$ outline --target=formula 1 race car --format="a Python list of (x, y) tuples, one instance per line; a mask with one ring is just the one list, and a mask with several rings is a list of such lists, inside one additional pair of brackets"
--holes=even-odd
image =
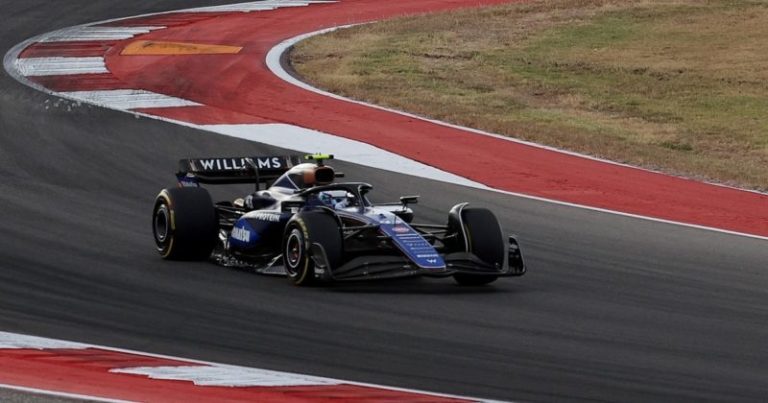
[[(409, 206), (418, 202), (418, 196), (403, 196), (398, 203), (372, 205), (366, 195), (373, 189), (370, 184), (359, 182), (334, 183), (342, 175), (323, 163), (334, 156), (318, 154), (304, 157), (311, 162), (303, 163), (295, 156), (183, 159), (177, 174), (179, 187), (162, 190), (155, 200), (152, 227), (157, 250), (164, 259), (181, 260), (212, 260), (224, 266), (252, 268), (261, 273), (286, 275), (295, 285), (308, 285), (318, 281), (394, 278), (419, 275), (440, 277), (451, 276), (461, 285), (480, 285), (489, 283), (501, 276), (521, 276), (527, 271), (517, 242), (513, 236), (505, 238), (498, 220), (492, 212), (483, 208), (468, 207), (468, 203), (457, 204), (448, 212), (446, 225), (413, 224), (414, 212)], [(256, 191), (244, 198), (213, 203), (211, 197), (201, 184), (238, 184), (255, 183)]]

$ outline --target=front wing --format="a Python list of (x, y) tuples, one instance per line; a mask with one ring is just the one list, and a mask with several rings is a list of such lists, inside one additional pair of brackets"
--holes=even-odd
[(445, 267), (439, 268), (422, 268), (416, 265), (409, 259), (401, 255), (379, 255), (361, 256), (353, 258), (337, 268), (328, 271), (324, 256), (324, 252), (319, 245), (313, 245), (312, 254), (316, 267), (316, 275), (325, 280), (336, 281), (370, 280), (418, 276), (445, 277), (460, 273), (501, 277), (512, 276), (522, 276), (527, 270), (518, 243), (514, 237), (509, 237), (509, 243), (507, 257), (504, 267), (500, 270), (495, 266), (487, 264), (472, 253), (462, 252), (443, 254), (441, 256), (445, 263)]

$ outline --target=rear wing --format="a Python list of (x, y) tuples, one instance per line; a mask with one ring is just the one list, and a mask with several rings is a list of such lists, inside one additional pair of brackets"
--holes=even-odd
[(198, 184), (234, 184), (253, 183), (257, 184), (272, 181), (278, 178), (292, 167), (300, 163), (300, 156), (256, 156), (254, 157), (238, 157), (183, 159), (179, 161), (179, 170), (176, 175), (181, 186), (198, 186)]

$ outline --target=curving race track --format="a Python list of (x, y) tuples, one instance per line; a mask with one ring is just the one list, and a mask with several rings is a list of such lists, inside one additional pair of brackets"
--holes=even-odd
[[(417, 212), (428, 221), (440, 222), (453, 202), (464, 200), (489, 207), (501, 215), (504, 227), (518, 234), (532, 272), (525, 277), (478, 289), (459, 288), (447, 281), (417, 280), (304, 289), (289, 287), (285, 280), (198, 264), (160, 262), (148, 231), (149, 208), (158, 189), (172, 184), (176, 160), (182, 156), (286, 153), (275, 148), (91, 106), (74, 104), (23, 86), (3, 72), (0, 89), (0, 330), (74, 340), (185, 357), (488, 398), (541, 401), (563, 400), (682, 401), (732, 400), (761, 401), (767, 395), (768, 321), (765, 241), (597, 212), (405, 176), (341, 162), (336, 164), (352, 179), (374, 182), (380, 199), (392, 199), (401, 194), (422, 193)], [(82, 23), (210, 3), (206, 1), (120, 2), (116, 0), (52, 2), (32, 0), (2, 4), (5, 17), (0, 44), (3, 52), (31, 36)]]

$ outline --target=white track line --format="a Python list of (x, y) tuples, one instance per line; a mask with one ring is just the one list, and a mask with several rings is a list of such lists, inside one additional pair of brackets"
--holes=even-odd
[(38, 42), (58, 42), (112, 40), (120, 40), (129, 39), (137, 35), (149, 33), (150, 31), (166, 28), (158, 26), (130, 27), (87, 26), (78, 26), (55, 31), (42, 37)]
[(336, 1), (313, 0), (297, 1), (286, 0), (282, 1), (271, 1), (262, 1), (242, 3), (218, 6), (203, 7), (186, 10), (183, 11), (188, 12), (240, 12), (263, 11), (267, 11), (279, 8), (288, 7), (296, 7), (307, 6), (311, 4), (336, 3)]
[(0, 349), (83, 349), (88, 347), (88, 345), (80, 343), (59, 340), (34, 336), (24, 335), (0, 331)]
[[(283, 54), (297, 43), (315, 36), (370, 23), (362, 23), (337, 26), (299, 35), (288, 39), (277, 45), (268, 52), (266, 60), (268, 68), (277, 76), (287, 82), (303, 89), (335, 99), (389, 112), (439, 125), (499, 139), (563, 154), (646, 172), (658, 175), (670, 176), (662, 172), (604, 159), (585, 154), (544, 145), (494, 133), (441, 121), (410, 113), (341, 96), (315, 87), (299, 79), (284, 69), (281, 62)], [(768, 195), (768, 193), (740, 188), (716, 183), (704, 182), (709, 185), (721, 187), (739, 191), (764, 195)]]
[(114, 403), (132, 403), (132, 401), (112, 399), (87, 395), (59, 392), (41, 389), (17, 386), (16, 385), (0, 384), (0, 389), (4, 389), (33, 394), (47, 396), (95, 402)]
[(122, 89), (118, 90), (81, 91), (67, 92), (59, 93), (68, 98), (120, 110), (126, 110), (144, 108), (160, 108), (171, 107), (198, 106), (202, 104), (191, 101), (148, 91), (140, 90)]
[(41, 57), (37, 58), (20, 58), (15, 61), (16, 68), (25, 76), (41, 76), (62, 75), (85, 74), (97, 74), (109, 72), (107, 68), (103, 57)]
[(115, 373), (139, 375), (147, 376), (151, 379), (189, 381), (199, 386), (250, 387), (273, 387), (306, 386), (338, 385), (344, 383), (340, 381), (303, 375), (290, 374), (276, 371), (218, 364), (202, 366), (198, 365), (178, 366), (154, 366), (111, 369), (110, 372)]

